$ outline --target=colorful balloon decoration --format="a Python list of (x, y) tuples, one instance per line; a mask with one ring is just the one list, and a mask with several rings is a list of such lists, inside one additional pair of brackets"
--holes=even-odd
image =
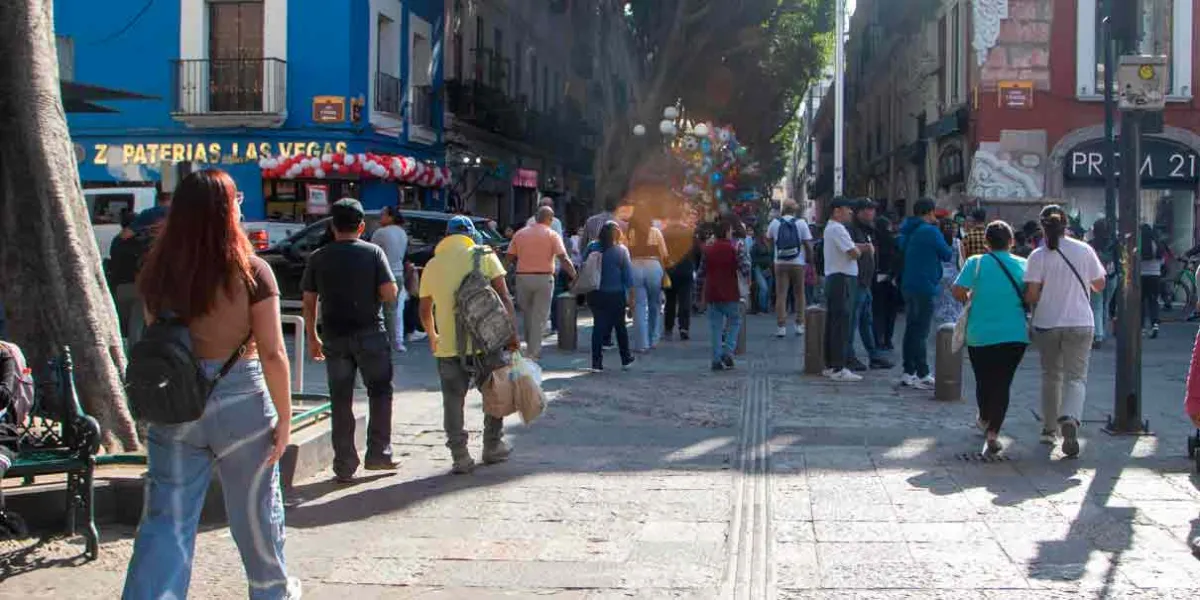
[(727, 210), (756, 212), (761, 205), (762, 196), (758, 191), (743, 190), (740, 178), (757, 174), (760, 168), (751, 161), (749, 149), (740, 144), (733, 128), (703, 122), (676, 127), (673, 122), (664, 119), (659, 130), (668, 137), (668, 150), (676, 167), (674, 177), (676, 194), (690, 202), (699, 214), (710, 217), (718, 212)]

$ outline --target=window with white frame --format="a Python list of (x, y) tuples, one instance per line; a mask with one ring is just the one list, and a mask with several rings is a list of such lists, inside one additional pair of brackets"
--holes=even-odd
[(432, 25), (427, 21), (410, 12), (410, 52), (409, 77), (410, 81), (409, 94), (409, 118), (412, 125), (417, 127), (432, 128), (434, 104), (432, 62)]
[(1163, 55), (1168, 58), (1168, 97), (1191, 98), (1193, 1), (1189, 0), (1142, 0), (1138, 2), (1123, 0), (1078, 0), (1077, 27), (1077, 92), (1080, 97), (1098, 97), (1103, 94), (1105, 53), (1102, 2), (1113, 1), (1111, 36), (1114, 53), (1114, 65), (1118, 65), (1121, 56), (1134, 54)]
[(404, 90), (401, 65), (401, 26), (399, 6), (393, 2), (377, 1), (372, 3), (375, 9), (375, 18), (371, 35), (371, 51), (372, 70), (370, 74), (372, 93), (371, 107), (373, 113), (381, 113), (395, 118), (402, 113)]

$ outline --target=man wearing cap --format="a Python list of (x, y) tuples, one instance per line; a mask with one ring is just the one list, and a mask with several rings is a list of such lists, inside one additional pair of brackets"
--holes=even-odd
[[(474, 250), (479, 236), (470, 218), (458, 216), (449, 220), (446, 237), (435, 247), (434, 255), (426, 265), (420, 284), (420, 316), (437, 363), (443, 398), (444, 426), (453, 463), (451, 472), (464, 475), (474, 470), (475, 462), (468, 449), (468, 436), (464, 424), (465, 395), (476, 382), (458, 352), (455, 298), (462, 281), (474, 269)], [(484, 414), (482, 459), (487, 465), (508, 460), (512, 450), (503, 440), (503, 419)], [(480, 269), (504, 304), (508, 318), (515, 322), (514, 310), (505, 280), (506, 272), (495, 252), (488, 252), (481, 258)], [(514, 336), (509, 345), (511, 351), (518, 348), (519, 340)]]
[(574, 278), (575, 272), (561, 237), (551, 226), (554, 219), (554, 210), (546, 205), (538, 209), (535, 223), (517, 232), (508, 248), (508, 259), (516, 265), (516, 279), (515, 290), (518, 304), (522, 307), (524, 332), (528, 356), (536, 360), (540, 359), (543, 324), (550, 314), (555, 284), (556, 270), (561, 266), (570, 278)]
[(858, 258), (858, 277), (853, 299), (851, 328), (847, 346), (847, 366), (854, 371), (865, 371), (868, 367), (857, 358), (854, 343), (855, 334), (857, 333), (867, 354), (871, 369), (891, 369), (894, 365), (884, 357), (877, 346), (874, 333), (872, 288), (877, 270), (877, 242), (875, 228), (876, 205), (870, 198), (861, 198), (854, 202), (852, 223), (848, 227), (852, 240), (857, 244), (866, 244), (876, 251), (862, 253)]
[(846, 226), (852, 220), (851, 203), (847, 198), (837, 197), (831, 204), (832, 213), (823, 233), (823, 250), (826, 278), (827, 315), (825, 329), (825, 348), (826, 368), (823, 375), (835, 381), (844, 382), (862, 381), (863, 377), (851, 371), (848, 367), (846, 350), (851, 334), (853, 295), (858, 284), (858, 259), (863, 253), (874, 252), (870, 243), (854, 243)]
[[(364, 465), (367, 470), (393, 470), (399, 465), (392, 459), (391, 437), (393, 389), (392, 345), (385, 328), (383, 305), (398, 301), (398, 288), (384, 250), (359, 238), (365, 229), (365, 212), (357, 200), (345, 198), (330, 206), (333, 241), (311, 254), (302, 278), (303, 310), (310, 353), (316, 361), (325, 361), (332, 406), (332, 440), (334, 451), (333, 468), (337, 482), (350, 483), (360, 463), (355, 445), (353, 403), (356, 372), (361, 374), (369, 399), (367, 447)], [(316, 330), (316, 315), (318, 300), (321, 306), (322, 337)]]

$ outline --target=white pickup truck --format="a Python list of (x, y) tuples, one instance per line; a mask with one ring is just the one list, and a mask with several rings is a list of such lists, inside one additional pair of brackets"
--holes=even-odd
[[(84, 189), (84, 195), (99, 250), (103, 259), (108, 260), (112, 240), (119, 234), (121, 214), (127, 209), (132, 211), (135, 215), (155, 205), (157, 192), (155, 187), (146, 186), (134, 187), (109, 187)], [(255, 221), (242, 223), (257, 252), (274, 246), (308, 225), (304, 223)]]

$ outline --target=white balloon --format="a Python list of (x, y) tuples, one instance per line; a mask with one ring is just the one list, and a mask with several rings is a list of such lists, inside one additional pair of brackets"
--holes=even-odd
[(633, 128), (633, 134), (639, 137), (644, 136), (646, 132), (646, 128), (643, 125), (639, 124)]
[(365, 153), (358, 153), (357, 155), (357, 159), (360, 163), (361, 162), (365, 163), (367, 160)]
[(331, 162), (332, 160), (332, 155), (327, 153), (322, 155), (321, 156), (320, 158), (321, 162)]
[(664, 135), (672, 135), (676, 132), (676, 127), (673, 121), (664, 119), (664, 120), (660, 122), (659, 131)]
[(279, 163), (278, 159), (274, 158), (268, 158), (267, 161), (268, 165), (267, 165), (269, 169), (273, 169), (278, 167)]
[(261, 169), (265, 169), (269, 168), (268, 163), (268, 159), (264, 158), (258, 161), (258, 165)]
[(673, 106), (669, 106), (664, 109), (663, 114), (665, 119), (673, 120), (679, 117), (679, 112), (677, 108)]
[(709, 129), (707, 125), (702, 123), (695, 126), (694, 130), (694, 134), (699, 137), (708, 137), (709, 133)]
[(326, 175), (323, 169), (319, 168), (316, 168), (313, 173), (314, 177), (319, 178), (324, 178)]
[(353, 165), (357, 157), (353, 154), (346, 154), (344, 158), (344, 163), (347, 165)]

